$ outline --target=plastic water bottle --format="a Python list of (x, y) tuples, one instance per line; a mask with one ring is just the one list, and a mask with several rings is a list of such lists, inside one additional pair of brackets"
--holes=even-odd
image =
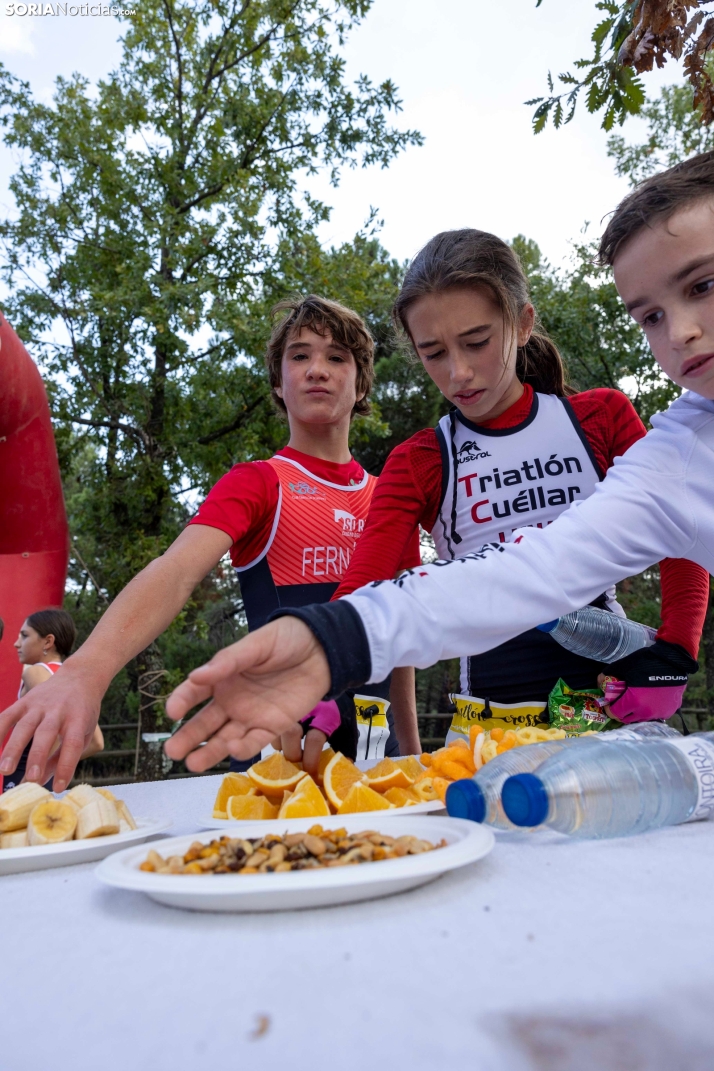
[[(514, 825), (505, 814), (501, 800), (502, 788), (506, 779), (519, 773), (534, 772), (548, 759), (562, 751), (564, 747), (580, 742), (580, 737), (570, 737), (512, 749), (497, 756), (485, 765), (470, 779), (463, 779), (450, 784), (446, 794), (446, 805), (449, 815), (491, 825), (499, 829), (513, 829)], [(608, 743), (623, 739), (636, 743), (644, 739), (678, 737), (682, 735), (663, 722), (651, 721), (631, 725), (621, 729), (604, 732), (601, 737), (585, 739), (599, 743)]]
[(604, 838), (631, 835), (666, 826), (710, 817), (714, 811), (714, 733), (699, 733), (679, 738), (649, 739), (636, 743), (622, 739), (605, 745), (598, 741), (582, 740), (579, 746), (546, 760), (535, 773), (520, 773), (507, 779), (502, 788), (502, 803), (506, 815), (514, 825), (528, 827), (543, 825), (568, 835), (585, 838)]
[(567, 650), (587, 658), (606, 663), (614, 662), (638, 650), (652, 645), (656, 637), (656, 630), (608, 611), (595, 607), (587, 606), (550, 622), (537, 626), (540, 630), (548, 633)]
[(633, 723), (619, 729), (605, 731), (602, 735), (602, 742), (622, 740), (630, 740), (636, 742), (643, 739), (681, 738), (682, 734), (663, 721), (654, 720), (637, 723)]
[(446, 806), (449, 816), (469, 819), (476, 822), (488, 824), (500, 829), (514, 829), (513, 825), (504, 813), (501, 801), (501, 790), (506, 779), (516, 774), (535, 771), (547, 759), (558, 754), (566, 747), (579, 742), (575, 736), (511, 749), (495, 757), (487, 763), (470, 779), (457, 780), (448, 786), (446, 794)]

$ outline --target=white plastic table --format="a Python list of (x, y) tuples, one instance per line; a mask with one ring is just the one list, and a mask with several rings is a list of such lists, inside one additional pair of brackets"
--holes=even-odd
[[(407, 894), (350, 906), (262, 915), (202, 915), (163, 907), (140, 895), (105, 888), (96, 881), (91, 864), (0, 878), (0, 1071), (237, 1071), (241, 1069), (316, 1071), (438, 1071), (462, 1067), (471, 1071), (710, 1071), (714, 1066), (714, 964), (713, 949), (714, 823), (699, 823), (634, 838), (603, 842), (573, 842), (554, 834), (501, 834), (489, 858)], [(174, 818), (173, 835), (199, 829), (197, 819), (210, 811), (219, 777), (122, 786), (116, 790), (137, 815)]]

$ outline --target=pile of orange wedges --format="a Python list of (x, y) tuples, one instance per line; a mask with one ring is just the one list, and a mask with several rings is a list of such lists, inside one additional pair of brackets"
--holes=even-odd
[(213, 818), (232, 820), (279, 819), (328, 816), (333, 813), (344, 814), (393, 809), (439, 799), (429, 772), (414, 756), (395, 759), (385, 759), (366, 772), (360, 771), (355, 764), (340, 753), (327, 748), (321, 754), (316, 780), (304, 771), (300, 764), (289, 762), (280, 751), (251, 766), (246, 774), (228, 773), (223, 779), (214, 804)]
[(469, 742), (459, 739), (433, 753), (394, 759), (386, 758), (366, 772), (361, 772), (353, 762), (340, 753), (328, 748), (322, 751), (315, 779), (302, 769), (302, 764), (289, 762), (280, 751), (251, 766), (245, 774), (229, 773), (223, 779), (214, 804), (213, 817), (218, 819), (239, 820), (303, 818), (395, 809), (438, 800), (444, 802), (448, 785), (457, 780), (471, 777), (487, 762), (509, 749), (565, 736), (564, 730), (532, 728), (483, 730), (481, 726), (471, 727)]

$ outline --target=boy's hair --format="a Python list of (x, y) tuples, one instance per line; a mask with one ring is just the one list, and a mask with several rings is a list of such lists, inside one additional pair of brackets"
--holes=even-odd
[(272, 310), (272, 317), (278, 318), (268, 342), (265, 359), (274, 404), (281, 413), (287, 412), (284, 402), (276, 393), (276, 388), (282, 385), (281, 365), (284, 349), (291, 336), (296, 335), (303, 329), (309, 329), (322, 336), (330, 335), (333, 341), (349, 350), (353, 355), (356, 365), (356, 390), (358, 395), (365, 394), (354, 406), (353, 415), (368, 415), (371, 410), (369, 399), (374, 379), (374, 341), (361, 317), (352, 310), (336, 302), (314, 295), (309, 295), (303, 298), (286, 299), (276, 304)]
[(27, 617), (27, 624), (37, 632), (40, 636), (45, 637), (52, 634), (54, 638), (54, 645), (60, 655), (65, 658), (69, 656), (76, 638), (76, 628), (73, 620), (69, 613), (60, 608), (48, 608), (35, 612)]
[(617, 207), (602, 236), (599, 248), (599, 262), (604, 265), (612, 265), (623, 245), (642, 229), (658, 222), (665, 222), (677, 211), (695, 202), (714, 195), (714, 150), (694, 156), (645, 180), (623, 199)]
[[(529, 301), (529, 284), (519, 257), (507, 243), (493, 234), (470, 228), (437, 233), (418, 253), (409, 266), (393, 309), (393, 322), (411, 338), (408, 323), (409, 309), (423, 296), (459, 288), (470, 288), (487, 291), (499, 307), (508, 333), (515, 333), (521, 311)], [(535, 391), (563, 396), (576, 393), (568, 384), (562, 358), (554, 342), (537, 321), (528, 342), (517, 350), (516, 375), (521, 382), (530, 384)]]

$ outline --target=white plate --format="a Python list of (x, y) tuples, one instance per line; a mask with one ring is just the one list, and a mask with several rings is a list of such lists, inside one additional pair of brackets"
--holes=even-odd
[[(358, 865), (283, 873), (247, 875), (168, 875), (139, 871), (139, 866), (146, 857), (146, 850), (134, 847), (106, 858), (96, 870), (96, 877), (107, 885), (145, 893), (160, 904), (200, 911), (269, 911), (326, 906), (375, 898), (403, 891), (426, 883), (446, 872), (472, 863), (488, 854), (494, 846), (494, 835), (489, 828), (467, 820), (424, 816), (391, 819), (384, 827), (379, 820), (384, 812), (333, 817), (318, 820), (326, 828), (344, 827), (352, 833), (375, 828), (392, 836), (411, 835), (437, 843), (443, 838), (448, 844), (443, 848), (413, 856)], [(210, 843), (212, 833), (166, 839), (159, 845), (163, 856), (184, 854), (193, 841)], [(242, 836), (260, 836), (266, 834), (268, 822), (245, 824), (241, 831)], [(302, 829), (307, 831), (316, 819), (302, 819)]]
[(97, 861), (130, 845), (141, 843), (151, 837), (168, 829), (172, 824), (171, 820), (151, 821), (147, 819), (136, 818), (137, 829), (118, 834), (53, 844), (0, 850), (0, 876), (4, 875)]
[[(330, 816), (340, 818), (357, 817), (360, 813), (364, 813), (364, 821), (370, 815), (391, 818), (395, 817), (414, 816), (439, 812), (446, 814), (445, 806), (440, 800), (436, 800), (394, 809), (366, 812), (341, 816)], [(226, 833), (243, 831), (245, 827), (256, 825), (256, 820), (239, 820), (217, 819), (211, 815), (198, 819), (200, 827), (206, 829), (220, 829)], [(279, 827), (280, 831), (293, 828), (298, 829), (304, 828), (304, 819), (271, 819), (259, 821), (260, 826), (265, 833), (274, 831)], [(315, 817), (311, 819), (312, 824), (324, 822), (322, 817)]]

